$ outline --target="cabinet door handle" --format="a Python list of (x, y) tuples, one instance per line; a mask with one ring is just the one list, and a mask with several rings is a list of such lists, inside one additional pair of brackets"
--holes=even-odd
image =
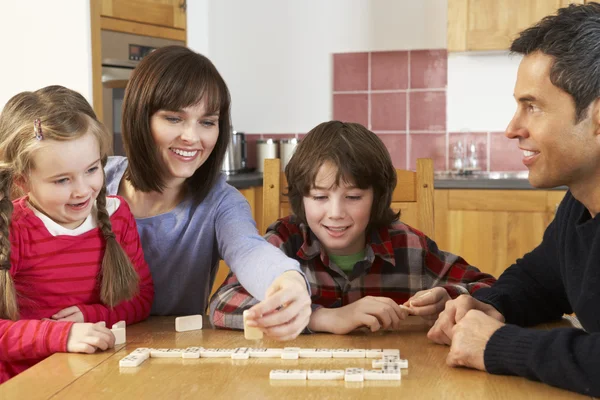
[(179, 6), (180, 9), (185, 13), (187, 9), (187, 0), (182, 0)]

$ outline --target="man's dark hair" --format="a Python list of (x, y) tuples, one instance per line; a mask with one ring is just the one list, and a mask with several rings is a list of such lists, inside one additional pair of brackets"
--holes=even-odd
[(539, 51), (554, 58), (554, 62), (550, 71), (550, 80), (554, 85), (572, 96), (575, 102), (576, 112), (576, 122), (583, 120), (587, 115), (586, 111), (591, 103), (600, 96), (600, 3), (593, 2), (581, 5), (572, 4), (558, 10), (557, 15), (547, 16), (535, 25), (521, 32), (511, 45), (510, 52), (526, 55)]

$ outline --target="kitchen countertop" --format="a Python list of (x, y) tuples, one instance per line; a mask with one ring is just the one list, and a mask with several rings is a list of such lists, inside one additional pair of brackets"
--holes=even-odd
[[(534, 190), (527, 178), (528, 171), (506, 172), (477, 172), (470, 175), (460, 175), (455, 173), (443, 171), (435, 173), (434, 186), (437, 189), (488, 189), (511, 190)], [(228, 183), (240, 190), (249, 188), (255, 186), (262, 186), (262, 173), (254, 171), (250, 171), (226, 176)], [(552, 190), (566, 190), (566, 187), (557, 187)]]

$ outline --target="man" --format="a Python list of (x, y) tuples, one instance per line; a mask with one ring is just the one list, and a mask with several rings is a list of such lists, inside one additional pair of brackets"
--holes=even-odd
[[(505, 271), (493, 287), (479, 290), (472, 296), (462, 296), (448, 303), (427, 336), (434, 341), (451, 346), (447, 361), (449, 365), (470, 367), (496, 374), (518, 375), (589, 395), (600, 397), (600, 3), (589, 3), (560, 9), (557, 15), (544, 18), (536, 25), (522, 32), (511, 46), (511, 52), (525, 55), (519, 67), (514, 93), (518, 108), (506, 131), (507, 138), (517, 139), (524, 155), (523, 162), (529, 169), (529, 181), (534, 187), (545, 188), (566, 185), (569, 189), (553, 221), (546, 230), (541, 244)], [(564, 328), (545, 331), (522, 327), (558, 319), (565, 313), (575, 312), (585, 331), (573, 328)]]

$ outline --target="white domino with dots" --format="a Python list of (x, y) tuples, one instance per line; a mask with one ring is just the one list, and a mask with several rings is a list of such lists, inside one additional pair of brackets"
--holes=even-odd
[(279, 348), (250, 348), (249, 351), (250, 358), (281, 358), (281, 354), (283, 353), (283, 349)]
[(366, 354), (366, 353), (365, 349), (334, 349), (333, 348), (332, 353), (333, 358), (365, 358)]
[(195, 330), (201, 330), (203, 327), (203, 315), (191, 315), (189, 316), (177, 317), (175, 320), (175, 330), (178, 332), (183, 332)]
[(249, 310), (245, 310), (243, 313), (244, 336), (246, 340), (259, 340), (263, 338), (263, 332), (259, 329), (256, 327), (251, 327), (247, 326), (247, 322), (246, 321), (247, 315), (249, 312)]
[(344, 380), (347, 382), (363, 382), (364, 380), (364, 369), (362, 368), (347, 368), (345, 369), (345, 373)]
[(343, 380), (345, 375), (345, 370), (330, 370), (323, 369), (319, 370), (307, 370), (307, 376), (308, 380)]
[(143, 362), (147, 359), (143, 357), (145, 356), (139, 355), (130, 354), (120, 360), (119, 363), (119, 367), (137, 367), (143, 363)]
[(303, 349), (305, 348), (299, 350), (299, 358), (332, 358), (332, 349), (310, 348)]
[(146, 359), (150, 358), (151, 353), (150, 355), (152, 349), (148, 348), (137, 348), (132, 352), (128, 355), (133, 355), (140, 356), (144, 357)]
[(378, 381), (387, 380), (401, 380), (401, 375), (399, 367), (394, 369), (388, 367), (383, 369), (366, 370), (364, 374), (365, 380), (380, 380)]
[(237, 348), (232, 352), (231, 357), (233, 359), (241, 360), (245, 359), (249, 359), (250, 355), (250, 350), (251, 349), (243, 347), (245, 348)]
[(189, 347), (183, 350), (182, 351), (182, 358), (187, 359), (195, 359), (200, 358), (201, 352), (203, 350), (205, 350), (201, 347)]
[(398, 349), (383, 349), (383, 356), (390, 355), (395, 355), (399, 357), (400, 357), (400, 350)]
[(297, 360), (299, 357), (299, 352), (303, 349), (296, 347), (285, 347), (282, 352), (281, 355), (281, 359), (292, 360)]
[(182, 358), (182, 349), (164, 348), (156, 348), (151, 350), (151, 357), (154, 358)]
[(269, 375), (271, 380), (307, 380), (307, 370), (271, 370)]
[(201, 357), (204, 358), (231, 358), (231, 354), (233, 353), (234, 349), (218, 348), (206, 348), (208, 349), (203, 349), (201, 352)]

